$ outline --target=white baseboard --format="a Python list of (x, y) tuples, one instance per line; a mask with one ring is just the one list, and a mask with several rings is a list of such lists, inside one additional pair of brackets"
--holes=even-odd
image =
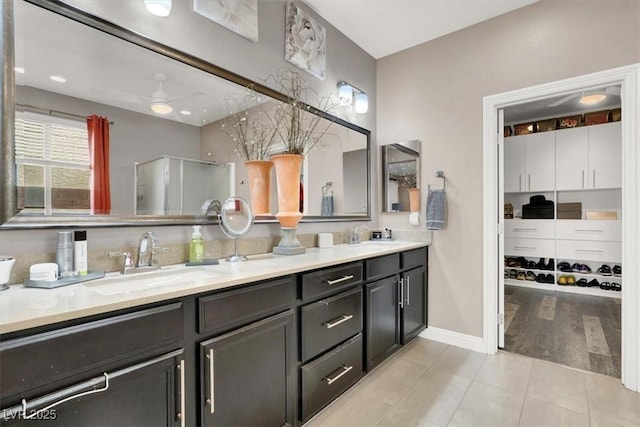
[(428, 339), (463, 348), (478, 352), (485, 353), (486, 351), (484, 340), (480, 337), (463, 334), (456, 332), (434, 327), (428, 327), (418, 336)]

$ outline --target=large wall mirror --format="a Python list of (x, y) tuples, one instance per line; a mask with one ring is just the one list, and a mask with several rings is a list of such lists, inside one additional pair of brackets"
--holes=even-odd
[(381, 148), (382, 170), (383, 183), (382, 212), (410, 212), (409, 195), (409, 188), (419, 188), (420, 166), (420, 148), (421, 142), (417, 140), (413, 140), (383, 145)]
[[(18, 0), (4, 3), (3, 28), (14, 28), (13, 39), (3, 37), (4, 54), (15, 45), (15, 64), (5, 55), (3, 81), (15, 84), (15, 97), (11, 90), (3, 91), (2, 115), (3, 145), (2, 168), (2, 228), (47, 227), (59, 225), (108, 226), (113, 225), (206, 223), (215, 221), (215, 216), (202, 216), (201, 207), (206, 198), (226, 199), (230, 194), (249, 198), (246, 169), (234, 149), (233, 143), (222, 127), (229, 112), (229, 100), (245, 96), (250, 84), (260, 94), (253, 105), (243, 104), (248, 109), (285, 100), (282, 94), (211, 64), (64, 4), (42, 0)], [(318, 114), (332, 124), (306, 158), (301, 179), (304, 186), (304, 221), (342, 221), (370, 219), (370, 131), (310, 107), (308, 114)], [(92, 192), (101, 191), (89, 178), (86, 118), (94, 115), (107, 118), (109, 149), (107, 156), (110, 185), (110, 209), (92, 209), (88, 201)], [(159, 99), (171, 103), (172, 112), (164, 114), (152, 111), (150, 105)], [(328, 187), (333, 198), (331, 211), (321, 209)], [(257, 221), (275, 221), (273, 216), (260, 216)], [(277, 199), (273, 197), (272, 214), (277, 212)], [(15, 19), (6, 11), (12, 7)], [(207, 185), (196, 185), (206, 179)]]

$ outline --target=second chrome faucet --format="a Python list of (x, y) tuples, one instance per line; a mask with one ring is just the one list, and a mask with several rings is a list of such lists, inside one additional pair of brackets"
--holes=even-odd
[(161, 249), (159, 245), (158, 238), (154, 232), (149, 231), (142, 234), (139, 241), (138, 247), (138, 251), (135, 263), (133, 261), (131, 253), (126, 251), (122, 252), (110, 252), (107, 254), (111, 257), (123, 256), (124, 260), (120, 271), (123, 274), (129, 274), (154, 270), (160, 268), (160, 265), (158, 255)]

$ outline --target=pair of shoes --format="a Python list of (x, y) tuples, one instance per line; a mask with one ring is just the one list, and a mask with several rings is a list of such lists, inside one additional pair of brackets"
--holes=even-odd
[(615, 265), (613, 268), (613, 275), (617, 277), (621, 277), (622, 276), (622, 272), (621, 267), (620, 265)]
[(611, 284), (608, 282), (601, 282), (600, 284), (600, 288), (604, 290), (611, 290)]
[(575, 277), (571, 275), (560, 275), (558, 279), (557, 284), (563, 286), (573, 286), (576, 284)]
[(535, 273), (531, 271), (527, 271), (526, 274), (526, 280), (529, 281), (535, 281), (536, 279), (536, 275)]
[(520, 271), (516, 273), (518, 274), (517, 275), (516, 279), (519, 280), (526, 280), (526, 276), (524, 271)]
[(611, 286), (611, 290), (618, 291), (618, 292), (621, 291), (621, 284), (619, 283), (613, 283), (612, 281)]
[(576, 281), (576, 286), (581, 287), (587, 287), (588, 285), (587, 279), (583, 278), (580, 278), (580, 279)]
[(513, 269), (512, 269), (510, 270), (509, 271), (509, 279), (516, 279), (517, 277), (517, 270)]
[(549, 270), (554, 270), (555, 266), (554, 259), (552, 258), (550, 258), (548, 264), (546, 265), (546, 269)]
[(547, 274), (543, 283), (547, 283), (552, 284), (554, 283), (555, 279), (553, 274)]
[(595, 279), (593, 279), (587, 283), (587, 286), (590, 287), (598, 287), (600, 286), (599, 282)]
[(588, 265), (584, 264), (574, 263), (571, 267), (571, 271), (576, 273), (585, 274), (590, 274), (592, 271)]
[(611, 276), (612, 274), (611, 268), (607, 265), (603, 264), (599, 269), (598, 267), (597, 273), (604, 276)]
[(559, 262), (557, 265), (557, 269), (563, 272), (571, 272), (572, 270), (571, 265), (567, 262)]

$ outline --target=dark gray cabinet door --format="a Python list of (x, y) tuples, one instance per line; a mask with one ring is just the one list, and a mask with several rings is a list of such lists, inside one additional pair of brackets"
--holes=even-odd
[(384, 360), (400, 346), (399, 314), (399, 289), (398, 276), (392, 276), (367, 284), (366, 288), (366, 369), (370, 370)]
[(295, 340), (295, 316), (292, 309), (282, 313), (201, 343), (201, 394), (202, 426), (279, 426), (295, 424), (296, 387), (295, 370), (296, 363)]
[(426, 326), (426, 273), (424, 268), (421, 267), (407, 271), (402, 274), (402, 282), (403, 290), (402, 295), (403, 299), (402, 310), (402, 344), (405, 344), (417, 336)]
[(25, 399), (23, 404), (5, 410), (0, 413), (0, 424), (13, 426), (36, 425), (74, 427), (99, 426), (183, 426), (185, 397), (183, 350), (178, 350), (159, 357), (98, 376), (62, 389), (58, 389), (46, 395), (36, 396)]

